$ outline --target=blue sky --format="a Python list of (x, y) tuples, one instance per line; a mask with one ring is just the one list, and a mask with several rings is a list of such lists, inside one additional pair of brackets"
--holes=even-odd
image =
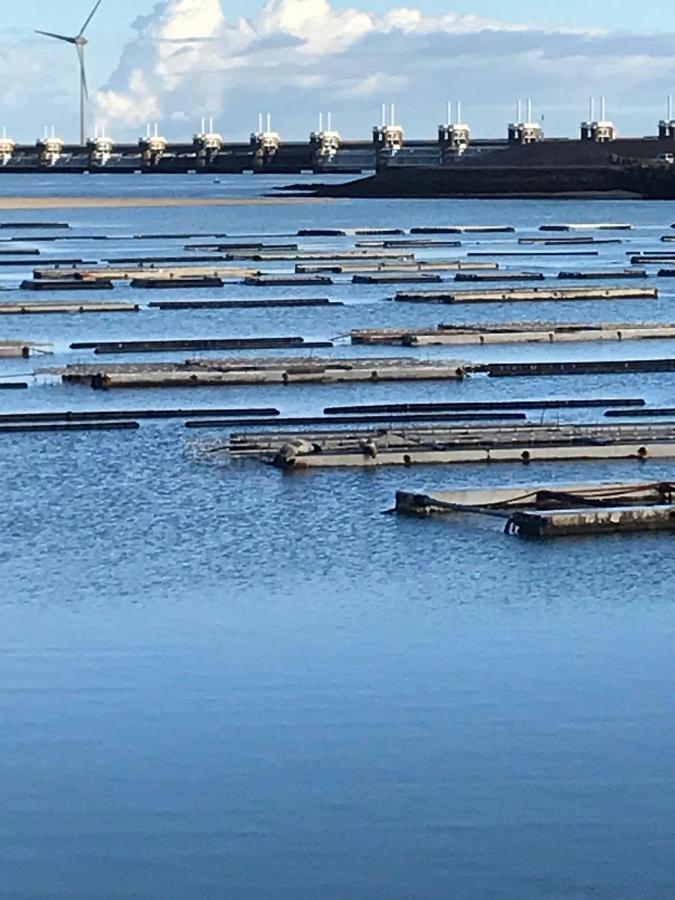
[[(436, 14), (450, 10), (467, 14), (472, 13), (506, 20), (573, 25), (649, 30), (649, 26), (675, 30), (675, 5), (665, 0), (649, 3), (649, 21), (645, 22), (644, 7), (636, 3), (627, 3), (615, 0), (551, 0), (511, 0), (456, 0), (450, 3), (432, 0), (408, 4), (402, 2), (388, 3), (383, 0), (370, 0), (364, 4), (341, 2), (334, 4), (342, 8), (357, 5), (367, 10), (380, 11), (391, 6), (415, 5), (427, 12)], [(21, 3), (3, 3), (3, 26), (8, 27), (33, 27), (39, 20), (56, 26), (61, 18), (80, 20), (82, 11), (85, 15), (90, 0), (69, 0), (66, 14), (62, 12), (64, 4), (55, 4), (48, 0), (21, 0)], [(150, 13), (156, 0), (104, 0), (101, 10), (101, 18), (105, 17), (106, 30), (112, 29), (111, 33), (124, 34), (126, 25), (138, 15)], [(246, 0), (227, 0), (227, 10), (232, 17), (250, 15), (255, 6)]]
[[(607, 94), (610, 114), (621, 120), (623, 133), (652, 133), (668, 93), (675, 93), (675, 4), (659, 0), (644, 7), (615, 0), (518, 0), (362, 0), (270, 0), (262, 16), (263, 3), (228, 0), (104, 0), (89, 35), (88, 70), (97, 115), (119, 137), (136, 137), (148, 120), (157, 121), (168, 137), (189, 136), (200, 115), (214, 115), (226, 137), (245, 137), (257, 110), (273, 109), (281, 132), (295, 138), (307, 133), (319, 109), (332, 109), (344, 132), (363, 135), (374, 122), (381, 101), (395, 101), (406, 126), (415, 134), (433, 133), (448, 99), (460, 98), (477, 133), (495, 135), (512, 115), (515, 99), (533, 94), (538, 115), (545, 114), (549, 134), (575, 134), (590, 94)], [(32, 28), (75, 33), (95, 1), (5, 0), (0, 28), (0, 119), (19, 140), (34, 139), (46, 123), (56, 122), (64, 137), (71, 137), (77, 123), (77, 67), (73, 49), (33, 35)], [(461, 16), (477, 17), (502, 23), (486, 29)], [(139, 16), (148, 17), (142, 28), (131, 28)], [(239, 16), (252, 19), (251, 27), (237, 25)], [(173, 38), (157, 42), (159, 31)], [(404, 6), (413, 13), (391, 13)]]

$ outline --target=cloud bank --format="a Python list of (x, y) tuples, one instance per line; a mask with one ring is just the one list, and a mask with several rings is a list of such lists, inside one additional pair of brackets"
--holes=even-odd
[(96, 112), (115, 138), (137, 137), (148, 121), (158, 121), (167, 138), (189, 137), (203, 115), (213, 115), (221, 132), (230, 139), (242, 139), (255, 127), (258, 111), (272, 111), (274, 127), (288, 138), (303, 138), (316, 125), (318, 110), (332, 110), (335, 125), (347, 137), (366, 137), (383, 101), (395, 101), (398, 119), (411, 136), (432, 135), (443, 117), (447, 99), (462, 99), (466, 118), (478, 135), (500, 135), (514, 114), (515, 98), (533, 96), (537, 116), (544, 114), (547, 134), (573, 134), (585, 114), (589, 94), (608, 96), (608, 110), (623, 132), (653, 133), (659, 116), (665, 111), (665, 94), (675, 90), (675, 61), (673, 35), (648, 36), (509, 23), (452, 13), (432, 17), (415, 8), (397, 7), (379, 16), (357, 9), (337, 9), (326, 0), (269, 0), (253, 18), (229, 21), (222, 0), (165, 0), (133, 24), (135, 39), (124, 48), (117, 68), (95, 98)]

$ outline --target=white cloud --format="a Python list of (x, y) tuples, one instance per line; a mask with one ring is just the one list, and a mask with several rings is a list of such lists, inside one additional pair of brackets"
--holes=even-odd
[[(342, 131), (350, 136), (367, 136), (382, 100), (394, 100), (407, 131), (415, 136), (432, 135), (449, 96), (464, 99), (466, 116), (480, 133), (496, 135), (503, 131), (516, 97), (534, 95), (540, 112), (545, 111), (549, 130), (571, 133), (584, 113), (589, 92), (607, 94), (617, 117), (623, 107), (641, 131), (655, 129), (656, 107), (675, 81), (671, 36), (638, 36), (565, 28), (547, 28), (454, 14), (430, 16), (415, 8), (396, 7), (379, 16), (357, 9), (337, 10), (326, 0), (269, 0), (254, 18), (228, 22), (221, 0), (166, 0), (134, 24), (136, 39), (124, 49), (117, 69), (96, 99), (99, 114), (115, 137), (135, 136), (147, 120), (159, 120), (168, 137), (187, 137), (185, 125), (203, 115), (216, 115), (221, 132), (231, 138), (242, 138), (254, 123), (257, 109), (274, 109), (276, 126), (286, 137), (303, 138), (314, 124), (314, 111), (331, 108)], [(639, 98), (643, 98), (643, 119), (639, 119)]]
[(280, 33), (291, 35), (303, 41), (298, 49), (301, 53), (312, 56), (337, 53), (356, 43), (375, 28), (373, 17), (368, 14), (351, 9), (340, 12), (335, 11), (326, 0), (271, 0), (264, 7), (255, 23), (255, 27), (263, 34), (267, 35)]

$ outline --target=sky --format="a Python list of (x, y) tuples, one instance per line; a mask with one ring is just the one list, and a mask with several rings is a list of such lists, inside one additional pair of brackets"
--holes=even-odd
[[(243, 139), (255, 125), (258, 111), (272, 111), (274, 129), (291, 139), (304, 138), (316, 124), (319, 111), (332, 111), (334, 124), (346, 137), (365, 137), (377, 119), (381, 102), (396, 102), (397, 119), (411, 137), (431, 136), (445, 116), (446, 101), (462, 99), (464, 118), (477, 136), (499, 136), (514, 117), (516, 99), (532, 96), (537, 120), (544, 116), (545, 131), (552, 136), (574, 135), (588, 107), (588, 95), (607, 95), (608, 114), (625, 134), (653, 133), (665, 110), (666, 94), (675, 92), (675, 3), (652, 0), (647, 21), (639, 4), (602, 0), (471, 0), (411, 0), (407, 3), (384, 0), (267, 0), (265, 4), (228, 0), (104, 0), (88, 32), (87, 63), (94, 119), (105, 124), (107, 132), (117, 139), (137, 138), (150, 120), (169, 138), (190, 138), (202, 115), (215, 116), (217, 129), (230, 139)], [(66, 6), (42, 0), (24, 0), (19, 4), (4, 4), (0, 34), (0, 122), (17, 141), (33, 141), (48, 124), (67, 140), (76, 138), (78, 119), (78, 73), (74, 48), (35, 35), (32, 28), (76, 34), (94, 0), (70, 0)]]

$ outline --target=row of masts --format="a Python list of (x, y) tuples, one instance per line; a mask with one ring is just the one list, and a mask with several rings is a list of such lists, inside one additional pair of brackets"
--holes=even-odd
[[(525, 100), (517, 99), (515, 124), (534, 124), (532, 97)], [(448, 100), (446, 106), (446, 127), (462, 125), (462, 102)], [(394, 102), (381, 104), (380, 121), (380, 128), (399, 127), (396, 122), (396, 108)], [(602, 96), (598, 99), (600, 114), (596, 121), (596, 98), (590, 96), (588, 104), (588, 122), (606, 122), (606, 98)], [(271, 113), (258, 113), (257, 134), (273, 133)], [(333, 132), (332, 113), (319, 112), (318, 117), (318, 133)], [(201, 130), (198, 135), (217, 135), (214, 125), (214, 117), (201, 117)], [(159, 123), (147, 123), (145, 139), (160, 138)], [(94, 127), (93, 140), (106, 139), (104, 122), (97, 122)], [(674, 122), (673, 94), (667, 96), (666, 122)], [(56, 140), (55, 127), (45, 126), (42, 138)], [(2, 128), (2, 140), (7, 141), (6, 127)]]
[[(529, 97), (524, 101), (520, 99), (516, 101), (516, 123), (533, 123), (533, 100)], [(445, 125), (462, 125), (462, 101), (447, 100)], [(396, 107), (394, 103), (381, 103), (380, 128), (396, 127)], [(272, 132), (272, 113), (258, 113), (258, 134), (262, 134)], [(319, 112), (318, 117), (318, 133), (333, 130), (332, 113)], [(216, 134), (213, 117), (202, 116), (200, 134)], [(159, 123), (152, 124), (147, 123), (145, 138), (159, 137)], [(595, 122), (596, 97), (590, 97), (588, 103), (588, 122)], [(667, 98), (666, 121), (673, 122), (673, 95), (669, 94)], [(606, 100), (603, 95), (599, 100), (600, 115), (597, 121), (602, 122), (606, 121)], [(105, 123), (97, 123), (94, 127), (94, 139), (105, 138)], [(45, 126), (43, 138), (55, 138), (54, 127)], [(6, 125), (2, 132), (3, 141), (7, 139)], [(523, 118), (523, 106), (527, 114)]]
[[(438, 141), (455, 155), (461, 155), (468, 149), (471, 138), (470, 127), (462, 121), (462, 102), (448, 100), (446, 108), (446, 123), (439, 126)], [(395, 154), (404, 147), (404, 130), (396, 121), (395, 103), (382, 103), (380, 125), (373, 127), (372, 138), (376, 151)], [(543, 140), (543, 114), (540, 121), (534, 121), (532, 98), (516, 102), (516, 120), (507, 127), (509, 144), (528, 144)], [(599, 97), (600, 117), (596, 120), (596, 98), (589, 98), (589, 120), (581, 123), (581, 140), (598, 142), (615, 141), (619, 135), (615, 125), (606, 119), (606, 99)], [(324, 160), (333, 158), (344, 144), (339, 132), (333, 128), (332, 113), (318, 114), (318, 130), (309, 134), (316, 158)], [(272, 113), (258, 114), (257, 130), (250, 133), (250, 143), (260, 160), (268, 160), (276, 154), (282, 143), (281, 135), (272, 128)], [(216, 131), (213, 117), (201, 117), (201, 129), (192, 139), (198, 159), (213, 160), (226, 143), (222, 135)], [(147, 162), (156, 163), (169, 148), (169, 141), (160, 134), (159, 123), (148, 123), (145, 134), (139, 141), (140, 150)], [(86, 145), (95, 164), (104, 164), (114, 155), (114, 142), (106, 134), (105, 123), (95, 124), (93, 139), (89, 138)], [(42, 165), (54, 165), (63, 153), (65, 142), (57, 136), (55, 127), (45, 126), (43, 136), (37, 143)], [(659, 138), (675, 140), (675, 121), (673, 117), (673, 95), (667, 96), (667, 119), (659, 122)], [(3, 126), (0, 141), (0, 165), (5, 166), (11, 161), (17, 143), (7, 136), (7, 131)]]

